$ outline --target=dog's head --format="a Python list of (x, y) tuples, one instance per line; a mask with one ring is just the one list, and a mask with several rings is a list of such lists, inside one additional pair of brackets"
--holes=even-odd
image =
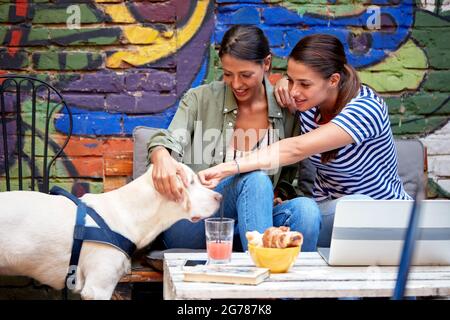
[(182, 164), (188, 181), (188, 187), (183, 189), (182, 209), (189, 215), (186, 218), (193, 222), (196, 222), (201, 219), (209, 217), (219, 209), (222, 198), (221, 194), (203, 186), (198, 177), (188, 166)]

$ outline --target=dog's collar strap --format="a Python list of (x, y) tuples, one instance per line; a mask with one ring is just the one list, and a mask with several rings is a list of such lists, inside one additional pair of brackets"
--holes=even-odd
[[(136, 249), (136, 245), (127, 238), (109, 228), (109, 227), (100, 215), (96, 211), (89, 207), (79, 199), (62, 188), (55, 186), (50, 190), (50, 194), (57, 195), (61, 195), (67, 197), (77, 205), (77, 212), (76, 221), (74, 229), (74, 240), (72, 248), (72, 252), (70, 262), (70, 266), (74, 266), (78, 265), (79, 258), (82, 245), (82, 241), (86, 241), (104, 243), (113, 246), (122, 251), (130, 258)], [(100, 227), (89, 227), (85, 225), (85, 221), (86, 215), (89, 215), (96, 223)]]

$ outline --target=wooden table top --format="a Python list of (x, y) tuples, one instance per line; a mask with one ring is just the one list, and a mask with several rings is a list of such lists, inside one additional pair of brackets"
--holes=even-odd
[[(271, 274), (269, 279), (258, 285), (247, 285), (189, 282), (183, 282), (182, 265), (186, 259), (206, 259), (206, 253), (171, 253), (165, 254), (164, 265), (164, 299), (233, 299), (250, 298), (261, 299), (284, 298), (328, 298), (351, 297), (388, 297), (392, 296), (397, 274), (398, 267), (394, 266), (346, 267), (329, 267), (317, 252), (300, 252), (295, 264), (287, 273), (277, 274)], [(410, 271), (406, 294), (408, 296), (450, 296), (450, 266), (413, 266)], [(237, 266), (254, 266), (249, 255), (245, 253), (233, 253), (231, 264)]]

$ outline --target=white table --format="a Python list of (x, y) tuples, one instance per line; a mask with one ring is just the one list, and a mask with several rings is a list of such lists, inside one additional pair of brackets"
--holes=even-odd
[[(271, 274), (269, 279), (258, 285), (246, 285), (188, 282), (183, 282), (182, 265), (186, 259), (206, 259), (206, 253), (169, 253), (164, 255), (164, 299), (168, 300), (179, 299), (200, 299), (273, 298), (327, 298), (350, 297), (391, 297), (397, 274), (397, 267), (334, 267), (328, 266), (318, 253), (313, 253), (300, 253), (295, 264), (288, 273), (280, 274)], [(450, 266), (417, 266), (411, 268), (406, 292), (407, 296), (433, 296), (446, 297), (450, 296)], [(249, 266), (253, 265), (250, 256), (246, 253), (233, 253), (231, 265)]]

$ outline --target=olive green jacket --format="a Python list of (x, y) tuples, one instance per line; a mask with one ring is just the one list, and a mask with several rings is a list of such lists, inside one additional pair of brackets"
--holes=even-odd
[[(230, 141), (237, 115), (237, 103), (230, 87), (220, 80), (188, 90), (180, 102), (178, 109), (168, 129), (162, 129), (152, 136), (147, 144), (149, 160), (152, 151), (158, 146), (163, 146), (171, 151), (174, 158), (184, 163), (197, 172), (223, 162), (225, 157), (226, 147)], [(299, 127), (293, 115), (285, 108), (280, 108), (274, 97), (272, 86), (267, 78), (264, 82), (268, 104), (268, 112), (269, 120), (279, 139), (295, 136), (299, 134)], [(277, 171), (271, 178), (274, 186), (283, 179), (291, 183), (298, 166), (294, 165)]]

